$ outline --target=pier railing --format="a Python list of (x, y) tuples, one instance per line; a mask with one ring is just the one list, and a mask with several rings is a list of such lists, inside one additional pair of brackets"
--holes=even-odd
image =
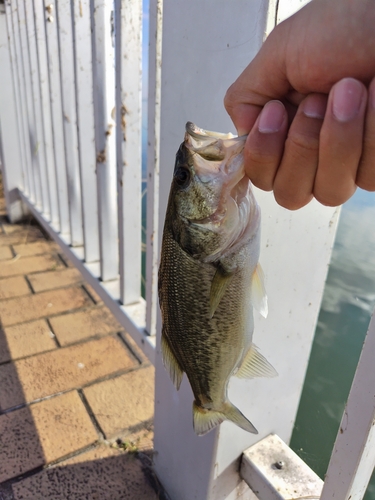
[[(229, 395), (260, 430), (259, 436), (250, 435), (226, 422), (203, 438), (193, 434), (191, 419), (192, 392), (185, 378), (177, 394), (163, 367), (159, 350), (160, 317), (156, 292), (160, 239), (175, 153), (183, 137), (185, 121), (190, 120), (207, 129), (226, 131), (234, 129), (221, 104), (225, 90), (251, 59), (273, 26), (302, 5), (299, 0), (261, 0), (228, 2), (224, 0), (153, 0), (143, 6), (140, 0), (5, 0), (0, 18), (0, 72), (3, 81), (0, 96), (0, 150), (9, 219), (15, 223), (29, 211), (61, 247), (156, 367), (155, 410), (155, 471), (173, 500), (256, 498), (239, 474), (242, 452), (275, 433), (287, 444), (290, 440), (306, 370), (337, 223), (338, 210), (313, 203), (295, 214), (278, 207), (269, 193), (256, 192), (263, 213), (262, 264), (266, 272), (270, 309), (268, 320), (256, 316), (255, 341), (280, 374), (277, 380), (232, 380)], [(373, 341), (370, 336), (360, 363), (332, 459), (321, 499), (362, 499), (374, 463), (371, 420), (375, 388), (368, 355)], [(261, 500), (294, 498), (273, 490), (272, 479), (255, 467), (255, 476), (248, 478), (244, 465), (241, 472)], [(147, 73), (147, 109), (142, 108), (142, 71)], [(142, 121), (147, 112), (147, 146), (142, 148)], [(142, 60), (142, 38), (149, 39), (148, 61)], [(146, 184), (147, 212), (142, 214), (142, 180)], [(257, 454), (248, 452), (242, 462), (257, 464)], [(149, 31), (142, 33), (142, 12), (149, 17)], [(143, 246), (146, 253), (143, 270), (146, 291), (141, 294)], [(271, 448), (270, 467), (277, 463), (276, 448)], [(346, 446), (352, 446), (351, 460), (346, 455)], [(359, 396), (366, 387), (366, 401)], [(142, 225), (147, 238), (142, 244)], [(354, 411), (355, 419), (345, 417)], [(295, 466), (292, 458), (289, 471)]]

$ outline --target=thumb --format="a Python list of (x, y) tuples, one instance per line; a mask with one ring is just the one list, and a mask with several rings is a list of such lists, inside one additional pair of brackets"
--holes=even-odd
[(269, 100), (276, 99), (281, 99), (286, 96), (290, 88), (286, 73), (286, 52), (284, 30), (285, 23), (282, 23), (273, 30), (255, 57), (238, 78), (229, 88), (226, 93), (224, 101), (224, 105), (234, 124), (237, 130), (239, 135), (244, 135), (250, 132), (262, 108)]

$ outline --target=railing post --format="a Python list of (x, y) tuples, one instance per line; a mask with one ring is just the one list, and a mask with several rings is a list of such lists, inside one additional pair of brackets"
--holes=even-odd
[(375, 372), (374, 363), (375, 341), (375, 313), (374, 311), (363, 347), (339, 429), (328, 468), (322, 493), (321, 500), (362, 500), (375, 465)]
[(114, 60), (114, 20), (113, 13), (114, 3), (109, 0), (91, 0), (93, 44), (93, 72), (95, 127), (96, 161), (98, 204), (99, 236), (101, 277), (103, 281), (118, 279), (119, 269), (119, 250), (118, 245), (113, 243), (118, 241), (117, 181), (116, 168), (115, 117), (115, 83)]
[[(240, 456), (244, 450), (271, 433), (277, 433), (287, 444), (290, 439), (298, 406), (318, 314), (339, 211), (313, 202), (299, 212), (290, 212), (277, 205), (272, 194), (256, 191), (255, 195), (262, 208), (261, 262), (265, 272), (270, 312), (266, 320), (255, 314), (254, 342), (279, 373), (278, 378), (249, 380), (231, 379), (229, 391), (230, 400), (252, 421), (259, 431), (258, 435), (249, 434), (227, 421), (205, 436), (199, 437), (194, 434), (192, 426), (192, 407), (193, 395), (185, 377), (177, 393), (162, 363), (158, 341), (156, 356), (155, 429), (155, 471), (172, 500), (216, 500), (253, 499), (254, 495), (241, 480), (238, 473)], [(223, 99), (226, 89), (245, 67), (260, 47), (265, 33), (276, 17), (275, 2), (256, 1), (240, 3), (235, 9), (232, 3), (225, 0), (192, 1), (176, 0), (164, 0), (160, 144), (159, 237), (161, 233), (176, 151), (183, 139), (185, 122), (189, 120), (206, 129), (228, 132), (234, 128), (223, 107)], [(160, 317), (156, 330), (160, 336)], [(300, 7), (300, 2), (295, 1), (294, 8)]]
[(9, 43), (13, 43), (12, 39), (8, 40), (8, 36), (5, 9), (6, 8), (10, 10), (10, 5), (5, 6), (0, 4), (0, 63), (2, 78), (0, 97), (0, 156), (3, 178), (4, 189), (8, 216), (11, 222), (15, 222), (21, 219), (24, 214), (24, 210), (16, 188), (24, 184), (24, 179), (22, 169), (22, 157), (20, 153), (22, 146), (19, 135), (19, 127), (21, 124), (16, 122), (18, 116), (14, 91), (17, 84), (14, 80), (14, 67), (15, 61), (11, 60), (11, 56)]

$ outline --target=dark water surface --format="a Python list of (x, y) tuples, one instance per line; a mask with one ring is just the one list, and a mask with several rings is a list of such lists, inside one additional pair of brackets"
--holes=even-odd
[[(327, 468), (330, 456), (370, 319), (371, 313), (375, 306), (375, 194), (358, 190), (352, 199), (344, 205), (341, 215), (314, 341), (302, 396), (290, 447), (323, 479)], [(365, 500), (375, 500), (375, 474), (366, 493)]]

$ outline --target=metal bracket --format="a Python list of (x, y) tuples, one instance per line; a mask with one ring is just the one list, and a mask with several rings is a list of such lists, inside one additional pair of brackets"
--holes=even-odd
[(240, 475), (260, 500), (319, 500), (323, 486), (323, 482), (308, 466), (303, 460), (299, 457), (275, 434), (271, 434), (246, 450), (243, 454)]

